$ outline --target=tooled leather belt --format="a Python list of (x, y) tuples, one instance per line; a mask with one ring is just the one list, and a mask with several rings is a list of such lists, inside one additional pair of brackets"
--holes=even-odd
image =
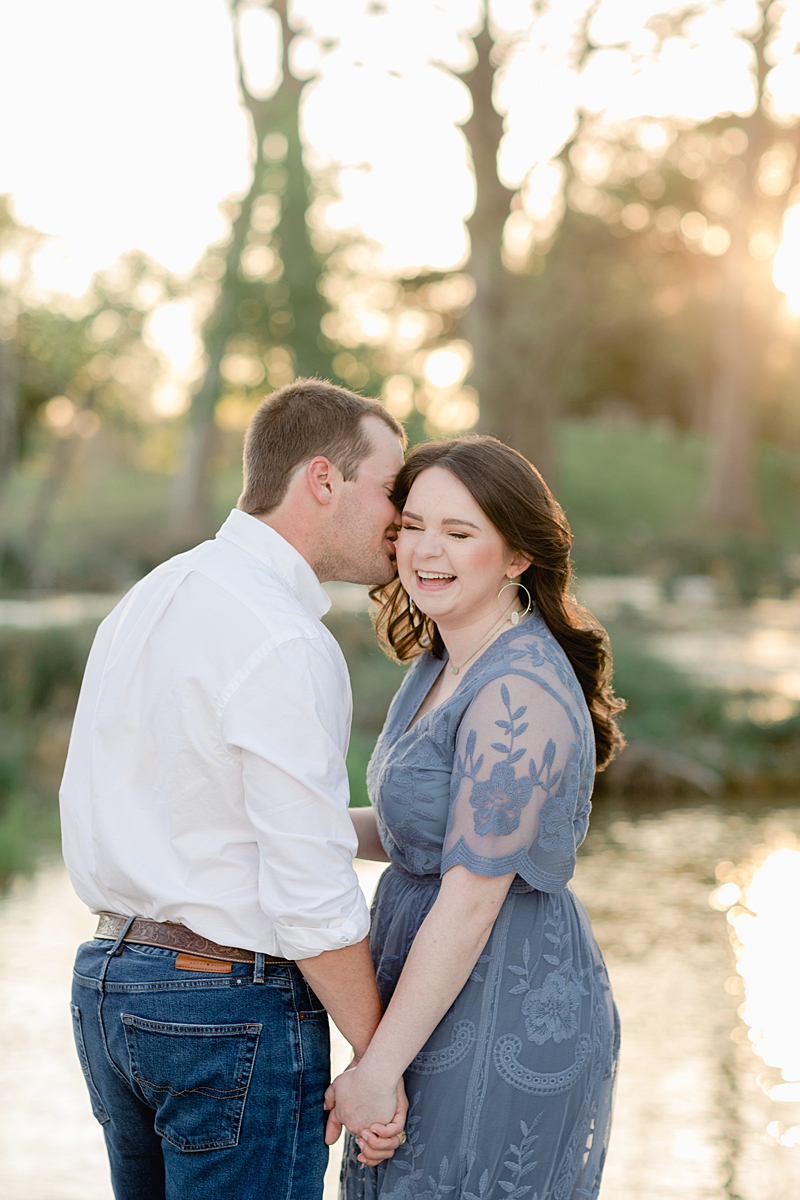
[[(255, 953), (245, 949), (220, 945), (195, 933), (183, 925), (157, 921), (136, 917), (123, 940), (127, 942), (178, 951), (208, 959), (251, 964), (255, 962)], [(95, 937), (106, 939), (117, 939), (129, 918), (118, 914), (100, 913)], [(287, 959), (264, 954), (263, 958), (266, 963), (288, 963)]]

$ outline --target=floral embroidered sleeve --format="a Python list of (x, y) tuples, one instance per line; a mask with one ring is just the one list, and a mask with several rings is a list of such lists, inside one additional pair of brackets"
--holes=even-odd
[(442, 873), (459, 863), (474, 873), (495, 877), (515, 870), (527, 883), (541, 891), (558, 892), (564, 888), (574, 872), (576, 839), (573, 824), (578, 796), (580, 744), (577, 726), (567, 705), (546, 685), (523, 674), (510, 673), (487, 683), (477, 694), (462, 718), (454, 758), (449, 819), (443, 850)]

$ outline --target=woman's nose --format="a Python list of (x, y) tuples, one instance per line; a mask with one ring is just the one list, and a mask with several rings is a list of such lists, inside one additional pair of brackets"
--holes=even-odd
[(421, 535), (417, 544), (417, 551), (419, 555), (428, 558), (440, 557), (442, 552), (441, 541), (437, 534), (431, 531), (424, 531)]

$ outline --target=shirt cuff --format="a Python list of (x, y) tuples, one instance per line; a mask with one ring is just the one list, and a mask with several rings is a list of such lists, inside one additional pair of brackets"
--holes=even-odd
[(342, 949), (349, 945), (357, 944), (368, 936), (370, 923), (369, 912), (362, 894), (351, 915), (324, 928), (308, 928), (276, 922), (274, 926), (274, 932), (278, 953), (288, 959), (297, 961), (314, 957), (326, 951)]

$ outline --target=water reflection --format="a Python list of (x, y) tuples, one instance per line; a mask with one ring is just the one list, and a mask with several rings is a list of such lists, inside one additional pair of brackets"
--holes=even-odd
[[(581, 855), (575, 887), (590, 913), (609, 968), (624, 1027), (618, 1100), (601, 1200), (788, 1200), (798, 1194), (800, 1131), (799, 1052), (800, 809), (732, 802), (659, 811), (611, 808), (600, 800), (587, 845)], [(75, 944), (93, 923), (71, 893), (63, 868), (53, 863), (0, 901), (0, 1200), (110, 1200), (101, 1131), (92, 1117), (72, 1045), (68, 1008), (69, 970)], [(326, 1183), (326, 1200), (337, 1197), (336, 1164), (332, 1162)], [(346, 1062), (346, 1047), (336, 1039), (337, 1066)], [(362, 883), (371, 892), (375, 874), (366, 871)], [(52, 1152), (42, 1157), (43, 1137)]]
[[(726, 910), (737, 961), (737, 972), (744, 985), (744, 1001), (737, 1012), (749, 1030), (747, 1036), (754, 1051), (772, 1071), (760, 1074), (759, 1083), (771, 1101), (780, 1105), (796, 1105), (800, 1117), (800, 900), (800, 849), (785, 843), (774, 849), (764, 848), (738, 868), (732, 862), (719, 863), (716, 876), (724, 881), (711, 898), (715, 907)], [(766, 1141), (789, 1148), (800, 1146), (800, 1126), (773, 1118), (765, 1125)]]
[(623, 1024), (618, 1100), (601, 1200), (780, 1200), (797, 1195), (798, 1159), (791, 1130), (800, 1123), (800, 1110), (770, 1097), (770, 1089), (791, 1082), (756, 1056), (738, 1009), (746, 1002), (744, 977), (739, 973), (734, 928), (726, 918), (749, 914), (748, 893), (756, 872), (772, 853), (800, 843), (800, 809), (775, 809), (731, 800), (726, 803), (658, 812), (596, 810), (593, 831), (579, 865), (576, 889), (587, 904), (607, 961)]

